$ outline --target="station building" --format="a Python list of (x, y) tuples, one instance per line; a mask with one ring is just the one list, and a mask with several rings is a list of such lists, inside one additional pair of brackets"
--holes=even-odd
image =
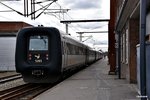
[[(139, 22), (140, 14), (140, 1), (138, 0), (116, 0), (116, 20), (115, 24), (116, 26), (116, 30), (114, 31), (118, 31), (120, 35), (120, 52), (121, 68), (121, 78), (125, 78), (131, 83), (136, 83), (137, 81), (137, 58), (136, 47), (139, 43), (139, 26), (140, 20)], [(116, 34), (116, 41), (119, 41), (117, 38), (118, 35)]]
[(17, 33), (19, 29), (24, 27), (28, 27), (33, 26), (29, 24), (24, 22), (16, 22), (2, 21), (4, 22), (0, 22), (0, 47), (1, 45), (0, 50), (0, 72), (11, 71), (15, 71), (15, 53), (16, 37)]
[(140, 50), (139, 52), (140, 44), (141, 27), (146, 30), (144, 34), (145, 34), (145, 52), (146, 52), (145, 56), (144, 60), (145, 58), (146, 65), (142, 67), (146, 67), (145, 73), (141, 73), (145, 76), (146, 76), (146, 80), (141, 79), (146, 82), (146, 85), (142, 88), (146, 88), (146, 97), (147, 95), (149, 99), (150, 97), (150, 73), (149, 75), (150, 67), (150, 44), (150, 1), (148, 0), (147, 0), (145, 4), (146, 10), (146, 15), (144, 16), (146, 19), (145, 25), (140, 27), (141, 23), (140, 21), (141, 15), (141, 11), (140, 13), (141, 7), (140, 9), (141, 3), (144, 1), (140, 0), (110, 0), (111, 6), (111, 13), (113, 14), (110, 14), (111, 18), (110, 23), (111, 21), (112, 27), (108, 29), (111, 30), (115, 37), (115, 43), (112, 45), (115, 45), (116, 57), (116, 66), (114, 69), (118, 71), (119, 69), (120, 71), (120, 78), (128, 80), (129, 83), (137, 83), (139, 91), (141, 90), (140, 81), (141, 83), (140, 72), (140, 59), (139, 61), (140, 55)]
[(19, 21), (21, 22), (15, 21), (1, 21), (0, 24), (0, 36), (16, 36), (16, 34), (20, 28), (32, 26), (33, 25), (31, 25), (27, 23), (23, 22)]

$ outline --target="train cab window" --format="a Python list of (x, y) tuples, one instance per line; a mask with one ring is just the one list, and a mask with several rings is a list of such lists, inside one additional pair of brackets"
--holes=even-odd
[(49, 52), (48, 47), (49, 43), (48, 45), (49, 41), (48, 43), (49, 39), (48, 41), (48, 36), (42, 35), (32, 35), (34, 36), (29, 36), (29, 45), (28, 50), (27, 59), (30, 64), (47, 64), (49, 60)]
[(29, 50), (32, 51), (43, 51), (48, 50), (48, 36), (43, 36), (37, 35), (35, 36), (30, 36), (29, 41)]

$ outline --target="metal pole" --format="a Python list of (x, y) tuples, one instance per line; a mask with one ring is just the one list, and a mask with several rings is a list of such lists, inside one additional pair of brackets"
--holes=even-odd
[(82, 33), (80, 33), (80, 40), (82, 43)]
[(26, 18), (26, 0), (24, 0), (24, 15)]
[(31, 21), (33, 18), (33, 13), (32, 15), (33, 11), (33, 0), (31, 0)]
[[(33, 0), (33, 12), (36, 12), (35, 11), (35, 0)], [(34, 13), (33, 18), (34, 16), (34, 21), (35, 19), (35, 13)]]
[(140, 0), (140, 86), (141, 100), (147, 100), (146, 95), (146, 64), (145, 60), (146, 62), (145, 57), (145, 41), (146, 27), (146, 1), (148, 0)]
[(31, 19), (35, 20), (35, 13), (32, 12), (35, 12), (35, 0), (31, 0), (31, 11), (32, 15), (31, 13)]
[(68, 31), (68, 23), (64, 23), (66, 24), (66, 34), (68, 35), (69, 34)]
[(27, 9), (26, 7), (27, 11), (27, 16), (26, 14), (27, 18), (29, 14), (28, 11), (29, 13), (28, 8), (28, 0), (27, 1), (27, 7), (26, 5)]

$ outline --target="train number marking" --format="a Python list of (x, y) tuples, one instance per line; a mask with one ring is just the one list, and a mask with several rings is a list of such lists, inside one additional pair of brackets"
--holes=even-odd
[(35, 60), (35, 63), (42, 63), (42, 59), (37, 59), (39, 60)]

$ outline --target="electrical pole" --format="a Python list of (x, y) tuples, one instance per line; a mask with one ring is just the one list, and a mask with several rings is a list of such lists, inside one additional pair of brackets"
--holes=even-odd
[(85, 37), (92, 37), (90, 36), (83, 36), (84, 33), (108, 33), (108, 31), (93, 31), (89, 32), (75, 32), (79, 34), (79, 40), (82, 41), (82, 38)]

